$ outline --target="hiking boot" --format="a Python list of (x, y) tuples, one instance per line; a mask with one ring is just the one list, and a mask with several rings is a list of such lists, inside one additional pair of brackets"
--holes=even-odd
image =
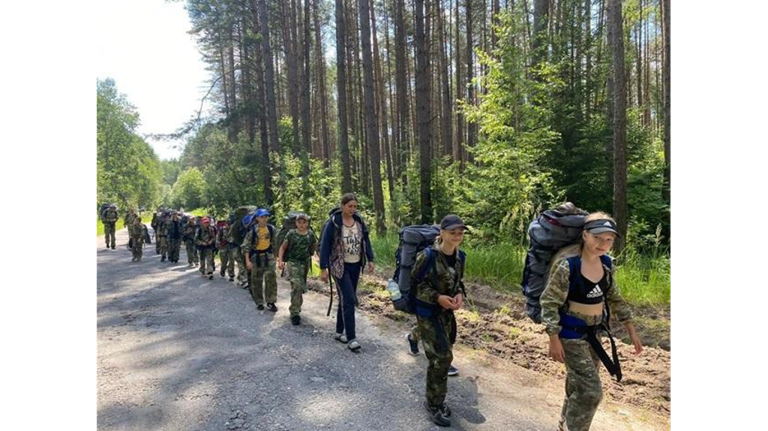
[(445, 402), (443, 402), (440, 407), (440, 409), (444, 416), (449, 417), (451, 417), (452, 412)]
[(448, 427), (451, 425), (450, 420), (444, 413), (442, 410), (442, 406), (432, 406), (425, 401), (424, 406), (428, 412), (431, 420), (437, 425), (443, 427)]
[(296, 316), (291, 316), (291, 321), (292, 325), (300, 325), (301, 321), (301, 319), (299, 315), (294, 315)]
[(115, 250), (115, 246), (113, 244), (111, 247), (112, 250)]
[(165, 256), (162, 256), (161, 258), (161, 262), (165, 262), (166, 259)]
[(344, 334), (338, 333), (334, 336), (334, 339), (342, 343), (347, 344), (348, 342), (347, 338)]
[(208, 273), (208, 279), (211, 280), (213, 279), (213, 273)]
[(277, 312), (278, 309), (274, 303), (267, 303), (267, 308), (268, 310), (273, 312)]
[(257, 310), (264, 310), (264, 305), (262, 304), (258, 304), (257, 306)]
[(223, 279), (225, 277), (225, 273), (224, 272), (220, 272), (220, 275)]
[(233, 277), (229, 277), (229, 281), (232, 282), (236, 279)]

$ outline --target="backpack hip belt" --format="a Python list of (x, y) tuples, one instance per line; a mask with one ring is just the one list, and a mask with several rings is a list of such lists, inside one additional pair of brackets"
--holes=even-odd
[[(560, 312), (561, 318), (560, 323), (562, 327), (559, 337), (563, 339), (581, 339), (586, 335), (586, 340), (595, 352), (600, 360), (611, 375), (616, 377), (617, 381), (620, 382), (622, 378), (620, 363), (614, 339), (608, 327), (604, 322), (597, 325), (587, 325), (584, 320)], [(598, 337), (600, 330), (606, 333), (610, 341), (612, 357), (609, 357)]]

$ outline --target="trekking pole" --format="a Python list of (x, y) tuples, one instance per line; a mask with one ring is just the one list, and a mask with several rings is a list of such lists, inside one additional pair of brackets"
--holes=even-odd
[(333, 284), (332, 277), (329, 272), (328, 276), (329, 278), (330, 296), (330, 300), (328, 310), (326, 316), (330, 316), (333, 300)]

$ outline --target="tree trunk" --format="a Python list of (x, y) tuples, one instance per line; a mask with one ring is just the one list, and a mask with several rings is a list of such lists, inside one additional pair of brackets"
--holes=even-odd
[(532, 59), (532, 66), (537, 66), (546, 56), (546, 32), (548, 25), (548, 21), (550, 5), (549, 0), (534, 0), (533, 24)]
[[(476, 104), (474, 91), (475, 89), (472, 82), (474, 75), (473, 63), (472, 14), (472, 0), (466, 0), (467, 36), (467, 104), (473, 106)], [(467, 162), (472, 163), (474, 158), (471, 152), (475, 144), (477, 136), (477, 124), (474, 122), (467, 122)]]
[(408, 66), (406, 54), (406, 31), (404, 17), (404, 0), (395, 0), (395, 49), (396, 71), (397, 108), (398, 112), (398, 126), (399, 146), (398, 150), (399, 170), (401, 177), (401, 184), (406, 185), (406, 172), (407, 155), (409, 144), (409, 123), (410, 115), (408, 102), (407, 83), (407, 72), (406, 70)]
[[(454, 51), (456, 58), (455, 72), (456, 74), (456, 97), (458, 106), (464, 98), (465, 91), (466, 91), (462, 78), (462, 74), (460, 34), (460, 17), (459, 8), (460, 0), (456, 0), (455, 45)], [(456, 116), (457, 130), (455, 143), (453, 148), (454, 160), (460, 161), (460, 170), (463, 171), (466, 161), (464, 147), (464, 121), (460, 109), (456, 109)]]
[(417, 68), (416, 73), (416, 109), (418, 125), (417, 129), (420, 154), (420, 186), (421, 208), (421, 222), (425, 224), (433, 222), (431, 194), (431, 159), (430, 155), (431, 143), (431, 131), (430, 127), (431, 113), (431, 106), (429, 90), (430, 86), (429, 61), (424, 24), (424, 15), (425, 7), (424, 0), (415, 0), (415, 40), (417, 52), (416, 59)]
[(622, 9), (621, 0), (608, 0), (609, 38), (613, 54), (614, 100), (614, 181), (613, 204), (613, 215), (616, 221), (620, 235), (616, 241), (616, 251), (620, 254), (624, 247), (627, 229), (627, 169), (626, 146), (626, 80), (624, 64), (624, 51), (622, 23)]
[(444, 22), (443, 13), (440, 0), (436, 2), (437, 10), (437, 29), (439, 40), (439, 72), (441, 77), (442, 95), (441, 129), (442, 149), (441, 155), (446, 156), (452, 156), (452, 151), (453, 134), (452, 125), (452, 111), (450, 85), (448, 74), (449, 65), (446, 52), (446, 43), (444, 31)]
[(311, 133), (312, 129), (310, 109), (310, 84), (311, 80), (310, 69), (310, 47), (311, 43), (310, 30), (310, 9), (309, 0), (305, 0), (303, 17), (301, 13), (301, 2), (298, 0), (299, 21), (303, 19), (302, 31), (303, 29), (303, 41), (300, 45), (300, 51), (299, 59), (301, 82), (301, 92), (302, 140), (303, 142), (301, 154), (302, 167), (302, 175), (304, 208), (308, 211), (310, 203), (309, 200), (311, 191), (309, 185), (310, 168), (309, 163), (309, 154), (311, 150), (311, 146), (312, 138)]
[(339, 129), (339, 143), (342, 160), (342, 176), (341, 193), (347, 193), (353, 191), (351, 180), (351, 168), (348, 138), (348, 131), (347, 122), (348, 118), (347, 107), (347, 83), (346, 50), (346, 31), (344, 7), (343, 0), (335, 0), (336, 27), (337, 74), (337, 84), (338, 94), (337, 98)]
[(669, 209), (664, 216), (664, 222), (667, 232), (667, 239), (671, 238), (668, 228), (670, 225), (670, 218), (671, 202), (670, 198), (671, 184), (671, 161), (670, 157), (671, 149), (671, 118), (670, 77), (671, 56), (670, 41), (671, 37), (670, 28), (671, 21), (670, 10), (670, 0), (661, 0), (662, 6), (662, 13), (663, 51), (662, 62), (664, 107), (663, 112), (664, 129), (663, 133), (664, 149), (663, 199)]
[(381, 179), (381, 161), (378, 131), (378, 123), (375, 113), (374, 78), (371, 46), (370, 15), (369, 0), (359, 0), (359, 18), (361, 33), (361, 45), (363, 61), (364, 85), (364, 94), (365, 108), (368, 113), (366, 125), (366, 138), (369, 155), (371, 176), (374, 198), (374, 207), (376, 214), (376, 231), (381, 234), (385, 232), (385, 212)]
[(326, 87), (325, 59), (322, 41), (321, 28), (318, 13), (318, 0), (313, 0), (313, 17), (315, 28), (316, 55), (318, 88), (319, 96), (320, 114), (321, 132), (319, 136), (320, 141), (321, 157), (326, 168), (330, 167), (332, 156), (330, 148), (330, 139), (328, 125), (328, 106), (327, 108), (328, 97)]
[[(269, 17), (266, 5), (266, 0), (259, 0), (259, 6), (258, 10), (262, 40), (262, 46), (265, 68), (264, 74), (265, 78), (264, 92), (266, 96), (266, 108), (269, 133), (269, 146), (272, 152), (279, 156), (279, 143), (275, 96), (275, 81), (273, 65), (273, 58), (270, 43)], [(284, 186), (284, 176), (282, 168), (278, 186), (281, 190)], [(267, 151), (265, 155), (265, 159), (268, 166), (270, 165), (269, 152)], [(273, 199), (270, 189), (270, 195), (267, 196), (268, 202)], [(281, 166), (283, 162), (281, 157), (280, 159)], [(266, 149), (262, 147), (263, 151)]]
[(379, 112), (377, 117), (381, 118), (381, 134), (383, 138), (383, 146), (386, 161), (386, 165), (388, 184), (388, 188), (391, 198), (394, 193), (394, 176), (392, 162), (392, 157), (390, 147), (389, 130), (389, 126), (387, 118), (387, 106), (384, 88), (384, 82), (381, 64), (381, 57), (378, 46), (378, 39), (376, 21), (375, 7), (373, 2), (370, 7), (372, 36), (373, 42), (373, 50), (377, 88)]

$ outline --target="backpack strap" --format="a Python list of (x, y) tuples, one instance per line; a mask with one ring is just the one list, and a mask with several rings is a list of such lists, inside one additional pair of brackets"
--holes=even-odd
[(609, 279), (608, 286), (604, 295), (604, 303), (606, 312), (604, 324), (608, 331), (610, 330), (610, 310), (609, 305), (607, 301), (607, 294), (613, 284), (612, 261), (611, 257), (605, 254), (600, 257), (601, 261), (609, 270), (607, 275)]
[(569, 292), (576, 287), (581, 278), (581, 260), (580, 256), (574, 256), (566, 259), (569, 265)]
[(433, 252), (431, 247), (424, 248), (426, 263), (422, 267), (417, 275), (417, 279), (420, 281), (424, 279), (429, 271), (433, 269), (435, 265), (435, 255)]
[[(425, 263), (417, 273), (416, 284), (426, 279), (428, 273), (432, 273), (434, 286), (438, 285), (437, 271), (435, 269), (435, 254), (430, 246), (424, 249), (425, 257)], [(409, 292), (415, 313), (419, 316), (424, 317), (431, 317), (436, 315), (437, 305), (425, 302), (419, 299), (416, 295), (415, 289), (411, 288)]]

